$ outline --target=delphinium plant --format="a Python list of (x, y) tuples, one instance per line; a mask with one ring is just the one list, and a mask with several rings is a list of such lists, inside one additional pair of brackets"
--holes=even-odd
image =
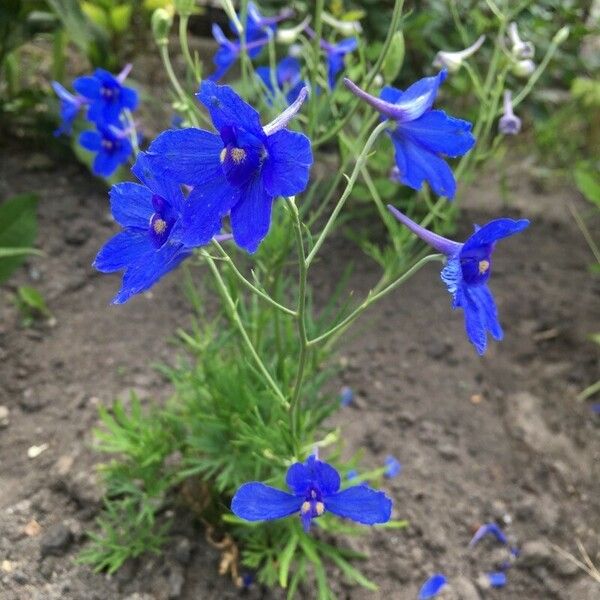
[[(225, 0), (221, 3), (230, 20), (230, 35), (215, 25), (212, 32), (218, 44), (212, 73), (190, 52), (186, 28), (194, 1), (175, 1), (176, 16), (160, 8), (153, 16), (153, 31), (181, 119), (139, 152), (129, 112), (136, 107), (136, 95), (117, 77), (102, 71), (75, 81), (76, 96), (62, 94), (67, 122), (74, 107), (85, 112), (98, 131), (80, 138), (83, 145), (98, 152), (94, 170), (105, 177), (125, 157), (125, 151), (101, 159), (118, 141), (132, 153), (134, 181), (116, 183), (110, 190), (111, 210), (121, 230), (99, 250), (94, 266), (103, 273), (123, 272), (121, 288), (112, 300), (116, 304), (131, 301), (185, 261), (187, 291), (198, 315), (192, 332), (178, 332), (188, 354), (173, 368), (163, 368), (174, 384), (175, 394), (166, 405), (144, 408), (134, 396), (127, 410), (120, 401), (100, 413), (105, 427), (97, 432), (99, 449), (114, 458), (103, 467), (107, 489), (106, 509), (82, 559), (113, 572), (128, 558), (159, 549), (169, 529), (164, 509), (181, 497), (210, 531), (217, 525), (233, 537), (220, 567), (242, 585), (242, 569), (250, 570), (262, 584), (287, 588), (291, 599), (305, 582), (315, 581), (318, 598), (333, 598), (326, 569), (334, 564), (350, 581), (374, 590), (376, 586), (355, 567), (360, 554), (345, 547), (337, 535), (362, 534), (368, 527), (404, 527), (392, 498), (377, 488), (383, 477), (398, 474), (401, 465), (391, 456), (381, 468), (360, 469), (358, 456), (342, 461), (343, 431), (330, 426), (327, 418), (352, 398), (331, 393), (332, 355), (340, 336), (373, 304), (399, 288), (429, 262), (441, 263), (441, 278), (452, 297), (452, 307), (462, 309), (467, 337), (479, 354), (486, 352), (488, 334), (499, 341), (503, 335), (489, 283), (496, 242), (526, 229), (528, 220), (501, 217), (479, 227), (463, 244), (440, 235), (457, 212), (449, 209), (461, 177), (474, 171), (507, 134), (517, 133), (514, 109), (526, 96), (552, 55), (548, 54), (519, 91), (501, 107), (507, 74), (525, 58), (507, 29), (518, 13), (507, 7), (488, 2), (495, 27), (492, 59), (485, 72), (469, 63), (486, 40), (480, 39), (465, 51), (433, 53), (423, 78), (400, 89), (392, 86), (402, 64), (402, 0), (395, 3), (387, 36), (375, 61), (371, 64), (358, 22), (337, 20), (325, 12), (323, 0), (308, 15), (287, 11), (266, 17), (253, 2), (242, 2), (239, 13)], [(360, 180), (387, 229), (387, 240), (380, 246), (362, 244), (381, 267), (381, 278), (359, 302), (347, 297), (346, 278), (342, 273), (333, 294), (315, 307), (311, 271), (344, 217), (353, 212), (352, 200)], [(474, 125), (448, 109), (441, 94), (444, 82), (460, 68), (468, 69), (480, 108)], [(179, 42), (188, 71), (179, 79), (171, 63), (169, 34), (175, 17), (179, 19)], [(336, 158), (336, 175), (315, 179), (314, 162)], [(386, 207), (379, 185), (384, 172), (386, 186), (403, 199)], [(240, 77), (229, 86), (219, 80), (239, 66)], [(208, 295), (219, 298), (217, 309), (205, 309)]]

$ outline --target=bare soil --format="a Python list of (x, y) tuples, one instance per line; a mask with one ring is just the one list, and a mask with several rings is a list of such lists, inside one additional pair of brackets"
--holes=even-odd
[[(552, 543), (575, 553), (578, 538), (596, 561), (600, 551), (600, 417), (575, 395), (599, 377), (599, 353), (586, 336), (598, 330), (600, 282), (588, 273), (591, 256), (565, 205), (579, 199), (569, 190), (536, 191), (524, 168), (510, 173), (508, 206), (499, 205), (496, 179), (491, 176), (470, 190), (462, 214), (463, 234), (475, 223), (503, 214), (533, 218), (528, 232), (502, 243), (495, 257), (493, 282), (507, 339), (480, 359), (465, 339), (461, 313), (450, 311), (449, 298), (434, 266), (424, 269), (399, 292), (388, 297), (345, 337), (340, 350), (341, 382), (354, 388), (358, 399), (335, 417), (343, 427), (349, 453), (364, 446), (364, 466), (376, 467), (391, 453), (404, 465), (400, 475), (384, 483), (395, 502), (394, 516), (410, 520), (406, 531), (375, 531), (351, 543), (371, 554), (363, 570), (381, 586), (377, 594), (348, 586), (337, 573), (335, 583), (341, 598), (415, 599), (420, 584), (435, 571), (444, 572), (452, 583), (441, 597), (469, 600), (493, 598), (512, 600), (598, 600), (600, 585), (555, 552)], [(0, 152), (0, 198), (31, 190), (39, 192), (39, 246), (47, 256), (32, 260), (0, 290), (0, 404), (8, 409), (8, 422), (0, 426), (0, 600), (68, 600), (273, 598), (279, 596), (256, 588), (241, 592), (216, 572), (220, 553), (206, 542), (203, 530), (181, 517), (164, 556), (135, 560), (111, 578), (74, 563), (100, 506), (101, 492), (93, 466), (101, 459), (92, 448), (91, 429), (98, 423), (97, 408), (134, 389), (144, 398), (163, 399), (172, 392), (152, 364), (173, 361), (177, 351), (169, 342), (177, 328), (188, 326), (190, 311), (180, 291), (180, 273), (171, 274), (151, 292), (119, 308), (107, 305), (118, 286), (118, 278), (98, 275), (90, 265), (101, 243), (117, 229), (108, 214), (107, 190), (77, 165), (49, 160), (43, 153), (12, 144)], [(324, 295), (346, 260), (355, 262), (354, 294), (364, 296), (377, 275), (374, 265), (340, 236), (332, 241), (313, 277)], [(480, 576), (508, 559), (504, 550), (490, 540), (469, 551), (466, 545), (479, 524), (493, 520), (501, 523), (521, 553), (508, 572), (508, 584), (501, 590), (487, 590)], [(19, 284), (35, 285), (44, 295), (55, 319), (26, 328), (10, 297)], [(33, 459), (27, 456), (31, 446), (48, 447)]]

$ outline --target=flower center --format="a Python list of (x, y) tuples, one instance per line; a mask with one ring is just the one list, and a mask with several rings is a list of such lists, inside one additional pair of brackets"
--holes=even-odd
[(489, 270), (490, 266), (490, 262), (486, 260), (480, 260), (478, 264), (478, 270), (480, 275), (483, 275)]
[(109, 151), (113, 150), (115, 145), (114, 142), (108, 139), (104, 138), (101, 143), (102, 148), (107, 149), (105, 150)]
[(153, 220), (152, 225), (153, 230), (157, 234), (163, 234), (167, 227), (167, 222), (158, 216), (157, 218)]
[(106, 85), (102, 85), (100, 89), (100, 93), (103, 98), (107, 100), (111, 100), (112, 99), (117, 95), (118, 91), (117, 89)]

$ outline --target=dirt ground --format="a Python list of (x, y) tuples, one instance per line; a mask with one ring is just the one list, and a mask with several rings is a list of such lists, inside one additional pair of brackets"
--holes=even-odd
[[(343, 369), (340, 383), (353, 387), (358, 399), (335, 418), (344, 429), (349, 452), (365, 446), (364, 467), (376, 467), (391, 453), (404, 465), (401, 474), (383, 484), (395, 502), (394, 517), (409, 519), (409, 528), (395, 532), (375, 531), (351, 543), (371, 554), (363, 570), (381, 586), (377, 594), (348, 586), (335, 576), (340, 599), (415, 599), (421, 582), (438, 570), (452, 582), (440, 599), (598, 600), (600, 586), (553, 550), (552, 543), (575, 553), (578, 538), (596, 560), (600, 551), (600, 418), (575, 396), (599, 376), (599, 351), (586, 337), (598, 329), (600, 281), (586, 271), (592, 258), (566, 207), (577, 195), (567, 190), (536, 191), (524, 166), (509, 178), (510, 195), (500, 207), (494, 176), (471, 188), (461, 218), (463, 232), (500, 214), (533, 218), (529, 231), (501, 244), (495, 259), (493, 285), (506, 335), (504, 343), (493, 343), (485, 359), (478, 358), (464, 336), (461, 313), (453, 313), (435, 266), (427, 267), (398, 292), (388, 297), (347, 335), (340, 352)], [(165, 399), (172, 390), (151, 365), (174, 360), (175, 350), (169, 343), (177, 327), (187, 326), (190, 314), (180, 291), (180, 273), (172, 274), (149, 293), (119, 308), (107, 305), (118, 286), (117, 278), (97, 274), (89, 267), (101, 243), (117, 229), (108, 214), (106, 188), (75, 164), (53, 163), (43, 153), (13, 145), (0, 151), (0, 198), (31, 190), (39, 192), (39, 246), (47, 256), (31, 261), (0, 290), (0, 403), (9, 413), (0, 424), (0, 600), (135, 600), (251, 598), (279, 597), (256, 588), (241, 593), (216, 572), (220, 554), (204, 541), (204, 533), (180, 518), (164, 557), (142, 557), (108, 578), (74, 562), (100, 506), (101, 493), (93, 467), (100, 459), (91, 447), (98, 406), (135, 390), (144, 398)], [(341, 261), (356, 262), (355, 295), (363, 296), (377, 275), (372, 265), (343, 238), (334, 239), (313, 277), (324, 293), (335, 280)], [(493, 520), (501, 523), (520, 552), (502, 590), (487, 590), (482, 575), (508, 559), (503, 549), (489, 540), (470, 551), (466, 544), (479, 524)], [(25, 329), (10, 297), (17, 284), (33, 284), (43, 292), (55, 320)], [(28, 455), (34, 446), (44, 450), (32, 459)]]

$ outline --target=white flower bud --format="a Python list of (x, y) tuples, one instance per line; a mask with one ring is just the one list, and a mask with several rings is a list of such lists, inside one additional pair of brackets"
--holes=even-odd
[(517, 61), (513, 64), (512, 71), (515, 75), (522, 78), (526, 78), (530, 77), (536, 68), (535, 64), (531, 59)]
[(472, 55), (481, 47), (485, 40), (485, 36), (481, 35), (476, 42), (467, 48), (461, 51), (453, 52), (439, 51), (436, 56), (433, 62), (434, 66), (441, 69), (444, 68), (452, 73), (458, 71), (462, 65), (464, 60)]

